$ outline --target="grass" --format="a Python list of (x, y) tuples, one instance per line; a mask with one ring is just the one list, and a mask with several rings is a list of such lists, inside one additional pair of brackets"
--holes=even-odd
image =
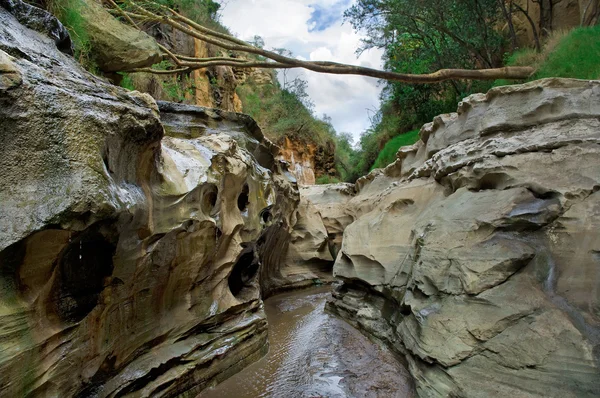
[(330, 184), (342, 182), (336, 177), (335, 177), (327, 175), (322, 175), (316, 179), (316, 184), (319, 185)]
[(396, 154), (399, 148), (406, 146), (411, 145), (415, 143), (419, 140), (419, 130), (413, 130), (406, 133), (397, 136), (392, 139), (386, 143), (384, 147), (380, 152), (371, 170), (377, 168), (382, 168), (392, 163), (396, 160)]
[(594, 26), (592, 27), (578, 28), (573, 30), (561, 40), (553, 51), (549, 53), (547, 58), (537, 71), (536, 78), (555, 77), (560, 77), (586, 79), (596, 79), (600, 78), (600, 26)]
[(267, 137), (277, 143), (281, 143), (285, 137), (304, 143), (313, 143), (319, 147), (325, 148), (332, 143), (335, 133), (331, 131), (331, 125), (315, 116), (301, 99), (298, 94), (281, 88), (274, 78), (274, 84), (259, 84), (248, 78), (243, 84), (236, 86), (236, 91), (242, 103), (243, 112), (248, 114), (254, 118), (262, 128)]
[(97, 65), (93, 58), (91, 44), (89, 35), (86, 29), (86, 24), (84, 19), (81, 15), (81, 11), (85, 4), (80, 0), (54, 0), (48, 2), (47, 9), (55, 15), (68, 30), (74, 45), (75, 57), (83, 67), (92, 73), (99, 75), (100, 73)]
[[(507, 59), (506, 66), (532, 66), (538, 70), (529, 80), (553, 77), (588, 79), (600, 79), (600, 26), (596, 26), (576, 28), (570, 31), (556, 31), (551, 34), (544, 45), (543, 49), (539, 54), (532, 49), (528, 49), (517, 51)], [(497, 80), (494, 85), (498, 86), (516, 83), (508, 80)]]
[(124, 72), (118, 72), (118, 74), (122, 76), (120, 83), (120, 86), (127, 89), (128, 90), (132, 91), (136, 89), (134, 85), (133, 79), (131, 75), (131, 74)]

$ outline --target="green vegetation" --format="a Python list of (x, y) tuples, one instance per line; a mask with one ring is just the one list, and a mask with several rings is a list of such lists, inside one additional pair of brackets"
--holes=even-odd
[[(562, 31), (553, 32), (547, 40), (541, 52), (537, 52), (532, 49), (526, 49), (515, 52), (507, 59), (506, 64), (510, 66), (533, 66), (538, 70), (529, 80), (551, 77), (557, 77), (587, 79), (600, 79), (600, 25), (590, 27), (579, 27), (568, 32)], [(506, 80), (499, 80), (494, 83), (498, 86), (514, 83)]]
[[(194, 84), (193, 80), (189, 75), (183, 74), (161, 76), (147, 73), (135, 73), (119, 72), (120, 77), (119, 86), (131, 90), (138, 90), (150, 93), (156, 98), (161, 98), (168, 101), (177, 102), (181, 103), (188, 99), (192, 98), (194, 94)], [(153, 69), (165, 69), (168, 64), (164, 61), (160, 63), (153, 65)]]
[(220, 9), (221, 5), (213, 0), (152, 0), (157, 3), (174, 9), (183, 15), (204, 26), (223, 33), (231, 33), (218, 21), (219, 17), (218, 13)]
[[(447, 68), (487, 68), (504, 66), (532, 66), (538, 70), (532, 79), (556, 76), (589, 79), (600, 79), (600, 26), (578, 28), (568, 32), (551, 32), (549, 26), (539, 30), (548, 33), (541, 51), (522, 49), (512, 53), (516, 45), (515, 31), (501, 31), (498, 27), (511, 26), (513, 15), (520, 15), (511, 2), (495, 0), (446, 0), (433, 4), (420, 0), (356, 0), (343, 16), (366, 37), (358, 51), (376, 48), (383, 50), (384, 69), (394, 72), (420, 74)], [(245, 112), (255, 118), (267, 136), (277, 143), (282, 143), (286, 137), (298, 143), (317, 145), (320, 155), (334, 153), (336, 176), (320, 176), (317, 183), (353, 181), (375, 168), (384, 167), (394, 161), (398, 148), (417, 142), (419, 128), (438, 114), (453, 112), (462, 98), (476, 92), (485, 92), (492, 86), (490, 82), (451, 81), (435, 84), (410, 85), (386, 81), (380, 99), (380, 108), (372, 118), (370, 128), (364, 131), (356, 145), (349, 134), (336, 132), (327, 116), (317, 117), (307, 92), (307, 83), (301, 79), (287, 80), (285, 70), (282, 84), (270, 70), (257, 70), (242, 84), (237, 86), (236, 91)], [(169, 76), (159, 76), (142, 73), (121, 73), (120, 85), (130, 90), (137, 88), (150, 93), (155, 97), (178, 102), (194, 99), (194, 81), (189, 73)], [(50, 8), (69, 29), (75, 44), (77, 58), (88, 70), (94, 70), (89, 38), (79, 11), (83, 5), (83, 0), (52, 0)], [(213, 0), (156, 0), (161, 4), (176, 9), (184, 15), (214, 30), (229, 33), (219, 22), (219, 3)], [(209, 69), (207, 77), (212, 93), (217, 96), (221, 83)], [(209, 56), (225, 56), (236, 57), (241, 54), (208, 46)], [(261, 49), (265, 46), (263, 39), (256, 35), (252, 42)], [(170, 61), (162, 61), (155, 69), (173, 68)], [(292, 56), (286, 49), (273, 49), (283, 55)], [(493, 85), (509, 84), (514, 82), (498, 80)], [(258, 60), (264, 60), (261, 56), (243, 55)]]
[(399, 148), (406, 146), (411, 145), (415, 143), (419, 140), (419, 130), (414, 130), (397, 136), (392, 139), (385, 144), (384, 148), (380, 151), (378, 156), (372, 168), (382, 168), (392, 163), (396, 160), (396, 154)]
[(251, 77), (243, 84), (238, 86), (236, 90), (243, 106), (244, 112), (253, 117), (263, 128), (266, 135), (276, 142), (280, 142), (286, 137), (298, 142), (313, 143), (322, 147), (329, 145), (334, 145), (334, 138), (336, 134), (328, 117), (320, 119), (313, 114), (313, 106), (306, 91), (307, 82), (300, 79), (296, 79), (287, 84), (284, 89), (273, 75), (272, 80), (275, 84), (258, 84)]
[(131, 91), (136, 89), (135, 88), (134, 83), (131, 74), (124, 72), (120, 72), (119, 75), (121, 75), (121, 80), (119, 85), (124, 88)]
[(551, 77), (565, 77), (585, 79), (596, 79), (600, 78), (600, 26), (579, 28), (572, 31), (562, 39), (553, 52), (549, 53), (547, 60), (541, 65), (536, 75), (537, 78)]
[(81, 0), (52, 0), (47, 3), (48, 10), (54, 14), (68, 30), (74, 46), (75, 53), (75, 57), (84, 68), (93, 73), (99, 75), (100, 73), (97, 65), (93, 58), (92, 53), (90, 38), (85, 26), (85, 20), (81, 15), (83, 7), (85, 7), (85, 3)]
[(316, 179), (316, 184), (322, 185), (323, 184), (328, 184), (337, 183), (341, 182), (339, 178), (330, 176), (328, 175), (324, 175)]
[[(417, 0), (358, 0), (345, 14), (345, 18), (357, 29), (365, 32), (368, 38), (363, 41), (361, 50), (376, 48), (384, 50), (385, 70), (403, 73), (427, 73), (446, 68), (456, 68), (497, 67), (502, 65), (502, 53), (505, 39), (494, 27), (502, 22), (501, 9), (498, 0), (475, 0), (468, 2), (453, 0), (438, 2), (434, 6), (428, 2)], [(360, 148), (355, 156), (354, 169), (350, 174), (354, 176), (366, 174), (375, 167), (385, 167), (395, 156), (395, 152), (404, 139), (414, 138), (413, 131), (439, 114), (455, 111), (459, 101), (470, 93), (485, 91), (492, 86), (489, 82), (450, 81), (438, 84), (409, 85), (387, 82), (382, 93), (380, 109), (372, 120), (372, 125), (360, 138)]]

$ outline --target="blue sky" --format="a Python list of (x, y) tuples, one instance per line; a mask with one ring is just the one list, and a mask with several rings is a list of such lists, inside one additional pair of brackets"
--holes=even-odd
[(335, 24), (342, 24), (343, 12), (351, 5), (351, 0), (341, 0), (331, 5), (323, 5), (316, 3), (310, 4), (309, 7), (313, 9), (311, 16), (307, 23), (309, 27), (309, 32), (321, 31), (325, 30)]
[[(381, 68), (381, 52), (377, 50), (370, 50), (357, 57), (354, 50), (360, 45), (361, 34), (355, 32), (349, 24), (342, 24), (343, 12), (352, 4), (353, 0), (224, 0), (221, 14), (223, 23), (242, 39), (250, 40), (256, 35), (263, 37), (267, 48), (287, 48), (299, 59), (333, 61), (377, 68)], [(356, 139), (369, 125), (369, 115), (378, 108), (380, 88), (376, 79), (357, 76), (328, 75), (295, 69), (288, 72), (288, 80), (298, 76), (308, 81), (308, 91), (315, 106), (315, 113), (319, 115), (325, 113), (331, 116), (334, 126), (338, 132), (350, 132)]]

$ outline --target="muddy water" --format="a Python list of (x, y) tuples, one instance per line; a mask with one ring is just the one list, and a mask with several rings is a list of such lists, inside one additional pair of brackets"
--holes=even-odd
[(329, 288), (324, 287), (282, 294), (266, 300), (265, 307), (269, 324), (270, 352), (262, 359), (215, 387), (204, 391), (198, 398), (315, 397), (414, 397), (409, 373), (396, 360), (391, 353), (368, 340), (365, 336), (344, 322), (324, 312), (325, 301), (329, 295)]

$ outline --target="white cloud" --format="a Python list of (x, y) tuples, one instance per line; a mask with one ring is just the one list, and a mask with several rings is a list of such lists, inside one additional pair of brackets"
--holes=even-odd
[[(242, 39), (249, 40), (256, 35), (262, 36), (267, 48), (285, 48), (293, 52), (298, 59), (323, 60), (380, 68), (381, 64), (381, 52), (377, 50), (365, 51), (358, 59), (355, 53), (363, 36), (353, 30), (349, 24), (342, 24), (341, 13), (352, 1), (328, 0), (229, 0), (221, 2), (225, 5), (221, 12), (223, 22), (228, 28)], [(356, 139), (369, 126), (368, 109), (376, 109), (379, 103), (378, 98), (380, 91), (376, 79), (357, 76), (326, 75), (302, 70), (293, 70), (288, 73), (288, 77), (301, 76), (308, 82), (308, 91), (315, 106), (315, 112), (319, 115), (325, 113), (332, 117), (333, 124), (338, 132), (351, 132)], [(316, 27), (315, 18), (311, 19), (317, 9), (323, 26)]]

